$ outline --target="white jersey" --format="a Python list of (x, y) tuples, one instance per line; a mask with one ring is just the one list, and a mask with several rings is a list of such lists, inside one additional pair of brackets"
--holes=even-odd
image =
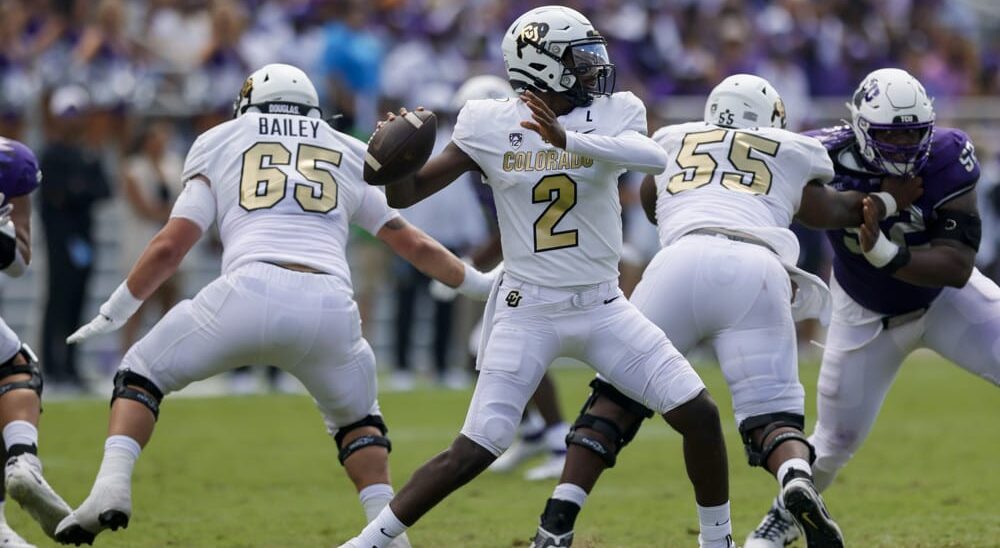
[(349, 223), (354, 223), (373, 234), (398, 214), (387, 205), (384, 193), (364, 183), (362, 173), (366, 144), (333, 129), (321, 119), (294, 115), (248, 113), (203, 133), (194, 143), (186, 159), (182, 176), (185, 181), (200, 175), (207, 178), (216, 201), (216, 217), (223, 247), (222, 272), (227, 273), (249, 262), (290, 263), (304, 265), (338, 277), (350, 288), (350, 277), (346, 254)]
[(785, 260), (795, 264), (798, 254), (798, 242), (788, 227), (799, 207), (804, 186), (813, 179), (825, 183), (833, 178), (834, 168), (825, 148), (817, 139), (777, 128), (727, 129), (700, 121), (663, 127), (652, 136), (666, 151), (670, 160), (667, 170), (655, 178), (657, 194), (656, 215), (661, 246), (666, 247), (692, 231), (704, 228), (719, 228), (747, 233), (766, 242)]
[[(531, 112), (522, 100), (506, 98), (468, 101), (459, 114), (452, 139), (455, 144), (475, 161), (484, 174), (484, 181), (492, 187), (496, 204), (506, 272), (522, 280), (546, 287), (562, 287), (594, 284), (617, 279), (622, 245), (622, 223), (617, 181), (626, 167), (573, 153), (568, 141), (566, 151), (548, 144), (537, 133), (521, 127), (519, 123), (532, 119)], [(595, 98), (590, 107), (577, 108), (557, 119), (567, 131), (614, 137), (630, 130), (646, 135), (646, 116), (644, 104), (630, 92)]]

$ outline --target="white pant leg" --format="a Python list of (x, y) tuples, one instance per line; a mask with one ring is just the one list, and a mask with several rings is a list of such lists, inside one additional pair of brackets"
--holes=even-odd
[[(552, 361), (562, 354), (562, 342), (554, 323), (566, 320), (562, 315), (530, 310), (531, 306), (544, 305), (540, 297), (534, 296), (528, 287), (511, 285), (505, 282), (496, 296), (496, 312), (493, 318), (483, 320), (493, 322), (482, 356), (480, 371), (461, 434), (499, 457), (512, 443), (524, 409)], [(511, 291), (518, 291), (520, 296), (517, 307), (509, 307), (506, 300)]]
[(946, 288), (934, 302), (926, 314), (925, 344), (962, 368), (1000, 386), (1000, 290), (995, 283), (975, 269), (971, 278), (964, 288)]
[(779, 412), (804, 414), (804, 391), (798, 380), (796, 340), (790, 306), (791, 296), (788, 275), (776, 256), (764, 247), (706, 235), (696, 235), (683, 238), (660, 252), (647, 269), (633, 297), (635, 305), (660, 328), (683, 354), (701, 340), (711, 338), (722, 370), (732, 394), (737, 425), (748, 417)]
[(576, 312), (577, 320), (590, 326), (579, 343), (583, 350), (571, 354), (594, 368), (605, 379), (630, 398), (661, 414), (665, 413), (695, 398), (706, 386), (688, 362), (661, 330), (642, 314), (631, 302), (621, 297), (607, 303), (599, 303)]
[(829, 486), (839, 469), (845, 465), (870, 432), (881, 406), (902, 362), (918, 345), (925, 326), (924, 317), (884, 331), (878, 320), (859, 325), (852, 325), (844, 321), (843, 311), (860, 307), (833, 283), (834, 315), (829, 328), (817, 388), (817, 421), (813, 435), (809, 438), (816, 451), (817, 459), (813, 467), (817, 486), (821, 490)]
[(0, 320), (0, 363), (5, 362), (13, 357), (21, 348), (21, 341), (17, 335), (6, 323), (1, 317)]
[(261, 263), (253, 263), (217, 279), (204, 288), (196, 296), (177, 305), (142, 339), (130, 349), (123, 360), (122, 366), (148, 378), (166, 394), (178, 390), (190, 383), (242, 365), (272, 365), (280, 367), (296, 375), (316, 399), (330, 430), (335, 430), (338, 425), (356, 421), (378, 408), (375, 402), (374, 364), (370, 349), (362, 339), (358, 313), (348, 291), (331, 276), (300, 273)]

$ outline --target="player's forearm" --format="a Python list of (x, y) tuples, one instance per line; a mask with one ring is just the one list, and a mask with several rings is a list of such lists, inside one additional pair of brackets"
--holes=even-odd
[(461, 260), (433, 238), (421, 232), (408, 249), (402, 250), (401, 255), (422, 273), (453, 288), (462, 284), (465, 276), (465, 265)]
[(895, 272), (894, 277), (914, 285), (929, 287), (963, 287), (968, 281), (971, 276), (974, 265), (974, 253), (966, 253), (961, 250), (948, 246), (933, 246), (928, 249), (910, 250), (911, 260)]
[(146, 300), (167, 280), (176, 272), (185, 255), (172, 244), (154, 237), (128, 275), (126, 283), (131, 294), (141, 300)]
[(663, 172), (666, 168), (668, 160), (666, 153), (656, 142), (635, 131), (627, 131), (616, 136), (611, 136), (588, 134), (571, 131), (566, 131), (566, 151), (601, 161), (620, 165), (629, 170), (650, 174), (658, 174)]

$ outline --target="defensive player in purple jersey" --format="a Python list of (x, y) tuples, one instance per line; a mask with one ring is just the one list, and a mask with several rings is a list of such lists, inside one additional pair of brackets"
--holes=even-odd
[[(52, 489), (43, 478), (41, 464), (37, 456), (38, 432), (42, 378), (34, 354), (4, 321), (0, 318), (0, 427), (2, 431), (5, 467), (3, 476), (5, 491), (36, 519), (49, 536), (53, 536), (56, 524), (72, 510)], [(17, 277), (23, 274), (31, 258), (30, 236), (31, 194), (39, 185), (41, 178), (37, 160), (31, 150), (20, 142), (0, 137), (0, 270), (9, 276)], [(0, 547), (32, 547), (8, 526), (3, 513), (4, 491), (0, 489)]]
[[(880, 69), (867, 75), (847, 105), (852, 116), (851, 124), (809, 132), (824, 143), (834, 164), (836, 175), (831, 184), (839, 190), (875, 191), (883, 180), (899, 176), (923, 185), (923, 194), (909, 207), (882, 221), (877, 220), (870, 197), (865, 200), (865, 224), (857, 229), (827, 231), (835, 252), (831, 284), (833, 311), (818, 383), (818, 422), (810, 440), (818, 455), (813, 467), (815, 484), (821, 491), (829, 486), (869, 433), (881, 405), (904, 358), (919, 347), (930, 348), (968, 371), (1000, 385), (1000, 288), (973, 267), (980, 240), (980, 223), (974, 189), (981, 172), (969, 137), (958, 129), (935, 127), (932, 101), (916, 78), (900, 69)], [(787, 515), (773, 507), (755, 533), (773, 540), (777, 548), (791, 542), (799, 533)]]

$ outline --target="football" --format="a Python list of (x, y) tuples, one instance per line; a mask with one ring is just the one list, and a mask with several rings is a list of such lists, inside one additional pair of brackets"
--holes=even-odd
[(407, 113), (383, 124), (370, 138), (366, 152), (363, 176), (365, 181), (372, 185), (384, 185), (391, 184), (415, 172), (427, 161), (434, 147), (436, 135), (436, 116), (430, 110), (420, 110)]

